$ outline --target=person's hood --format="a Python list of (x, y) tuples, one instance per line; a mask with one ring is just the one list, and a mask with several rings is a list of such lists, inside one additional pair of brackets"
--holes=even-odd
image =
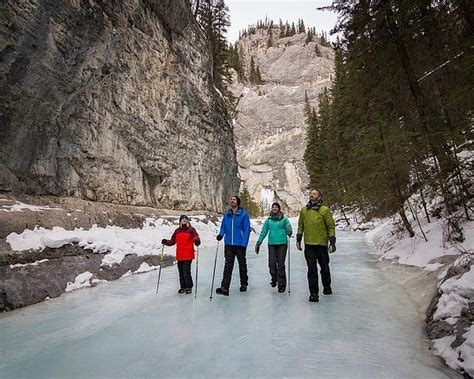
[(309, 209), (319, 210), (323, 202), (322, 199), (317, 200), (319, 201), (313, 202), (309, 201), (306, 205), (306, 208)]

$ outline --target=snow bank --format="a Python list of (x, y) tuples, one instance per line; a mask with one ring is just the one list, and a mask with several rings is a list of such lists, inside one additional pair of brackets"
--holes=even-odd
[[(47, 229), (37, 227), (33, 230), (26, 230), (20, 234), (14, 233), (9, 234), (6, 239), (12, 250), (19, 251), (32, 249), (59, 248), (67, 244), (76, 243), (85, 249), (91, 250), (95, 253), (106, 253), (101, 264), (110, 266), (116, 263), (120, 263), (127, 254), (135, 254), (139, 256), (161, 254), (161, 242), (163, 238), (169, 239), (178, 225), (178, 217), (174, 219), (162, 218), (157, 219), (147, 218), (142, 229), (126, 229), (115, 226), (99, 227), (95, 225), (89, 230), (80, 229), (68, 230), (58, 227)], [(215, 237), (218, 233), (220, 225), (207, 221), (207, 216), (202, 215), (190, 216), (191, 224), (196, 228), (203, 244), (215, 244)], [(174, 254), (176, 247), (165, 247), (165, 254)]]
[[(440, 295), (432, 321), (446, 322), (452, 326), (453, 330), (464, 337), (465, 341), (456, 341), (455, 334), (432, 340), (435, 352), (443, 358), (450, 367), (466, 372), (474, 377), (474, 330), (472, 325), (465, 330), (466, 318), (461, 319), (462, 311), (470, 308), (474, 299), (474, 270), (471, 265), (469, 271), (443, 281), (451, 265), (459, 266), (472, 264), (472, 258), (467, 253), (474, 251), (474, 221), (465, 221), (462, 225), (464, 239), (463, 243), (449, 243), (446, 238), (447, 231), (446, 220), (432, 217), (429, 224), (420, 212), (417, 220), (408, 208), (407, 214), (416, 235), (411, 238), (400, 228), (400, 220), (396, 217), (379, 220), (373, 228), (366, 233), (368, 239), (378, 250), (380, 254), (380, 259), (388, 259), (396, 261), (400, 264), (414, 266), (426, 271), (438, 271), (438, 289)], [(442, 197), (434, 197), (428, 205), (428, 210), (433, 210), (442, 206)], [(413, 208), (421, 210), (418, 200), (415, 196), (410, 199)], [(454, 341), (462, 343), (457, 347), (451, 347)]]
[(469, 303), (474, 297), (474, 270), (471, 266), (469, 271), (465, 273), (459, 278), (454, 277), (447, 280), (440, 286), (440, 289), (442, 294), (438, 302), (437, 309), (433, 317), (434, 320), (441, 320), (443, 319), (453, 325), (461, 315), (462, 309), (468, 307)]

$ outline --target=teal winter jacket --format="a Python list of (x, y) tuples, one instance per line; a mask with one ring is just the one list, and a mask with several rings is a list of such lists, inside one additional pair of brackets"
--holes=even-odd
[(292, 234), (292, 228), (290, 223), (288, 219), (281, 213), (268, 217), (265, 221), (258, 239), (258, 243), (261, 244), (267, 235), (268, 233), (268, 244), (271, 245), (288, 244), (287, 236)]

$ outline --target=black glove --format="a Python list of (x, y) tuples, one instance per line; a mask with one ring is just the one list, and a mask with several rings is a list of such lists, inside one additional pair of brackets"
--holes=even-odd
[(168, 242), (167, 241), (166, 239), (162, 239), (161, 244), (164, 245)]
[(288, 237), (290, 237), (290, 239), (292, 235), (292, 231), (291, 230), (287, 232)]
[(200, 246), (201, 242), (200, 239), (198, 239), (194, 241), (195, 246)]
[(216, 237), (217, 242), (218, 241), (221, 241), (223, 238), (224, 237), (220, 234), (219, 233)]
[(255, 248), (255, 252), (258, 256), (260, 249), (260, 247), (261, 243), (259, 242), (257, 242)]
[(300, 234), (297, 234), (296, 236), (296, 240), (297, 242), (301, 242), (302, 240), (302, 236), (304, 235)]
[(301, 241), (297, 241), (296, 244), (297, 249), (300, 251), (302, 251)]
[(329, 240), (331, 253), (334, 253), (336, 250), (336, 237), (329, 237)]

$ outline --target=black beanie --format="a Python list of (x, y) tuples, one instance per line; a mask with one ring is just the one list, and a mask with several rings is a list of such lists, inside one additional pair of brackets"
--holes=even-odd
[(272, 205), (272, 209), (274, 205), (275, 206), (278, 207), (279, 210), (281, 210), (281, 207), (279, 203), (278, 202), (274, 202)]
[(189, 220), (188, 216), (183, 214), (183, 216), (182, 214), (179, 218), (179, 222), (181, 222), (184, 218), (184, 220), (189, 221)]

